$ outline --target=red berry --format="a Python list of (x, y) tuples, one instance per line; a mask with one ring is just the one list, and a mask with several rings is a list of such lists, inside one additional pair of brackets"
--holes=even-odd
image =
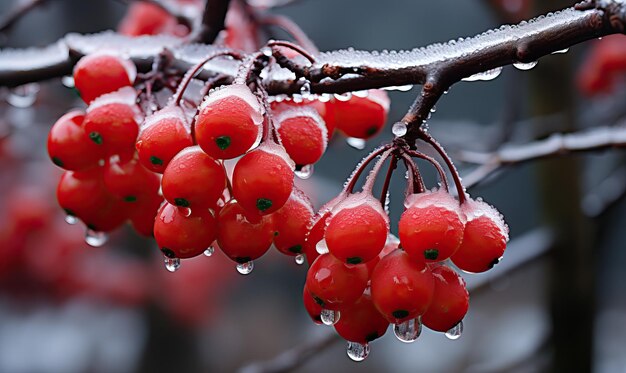
[(402, 215), (399, 222), (399, 236), (403, 248), (415, 261), (438, 262), (450, 258), (458, 249), (463, 239), (464, 219), (459, 203), (448, 193), (444, 191), (428, 192), (409, 196), (406, 202), (407, 208)]
[(179, 36), (185, 36), (190, 31), (187, 27), (178, 23), (175, 17), (174, 17), (158, 5), (145, 2), (130, 3), (130, 5), (126, 14), (118, 26), (119, 33), (131, 36), (169, 34)]
[(408, 320), (414, 319), (426, 312), (433, 298), (434, 290), (434, 279), (429, 268), (423, 263), (413, 261), (405, 251), (399, 249), (382, 258), (371, 275), (371, 290), (372, 298), (378, 310), (391, 322), (396, 324)]
[(222, 164), (206, 154), (197, 145), (183, 150), (171, 160), (163, 175), (162, 184), (163, 195), (170, 203), (182, 207), (188, 207), (192, 209), (201, 208), (212, 208), (222, 195), (226, 185), (226, 174)]
[(281, 146), (271, 144), (265, 144), (248, 153), (239, 160), (235, 166), (232, 179), (234, 197), (249, 214), (256, 214), (267, 215), (280, 209), (287, 201), (293, 189), (294, 166)]
[(394, 251), (399, 248), (400, 243), (399, 239), (390, 233), (387, 238), (385, 245), (380, 253), (373, 259), (365, 263), (368, 269), (368, 272), (371, 276), (376, 266), (380, 261), (383, 258)]
[(433, 299), (428, 309), (421, 319), (422, 323), (429, 328), (436, 331), (445, 332), (449, 330), (463, 319), (469, 307), (469, 294), (465, 286), (465, 281), (452, 269), (444, 265), (433, 265), (431, 269), (435, 282), (435, 289)]
[(56, 121), (49, 133), (47, 145), (50, 158), (56, 165), (67, 170), (82, 171), (97, 166), (100, 160), (104, 155), (101, 148), (96, 144), (90, 140), (82, 125), (84, 120), (84, 113), (78, 110), (74, 110), (64, 115)]
[(217, 232), (217, 227), (216, 220), (212, 213), (207, 209), (197, 209), (193, 211), (188, 216), (188, 210), (179, 208), (173, 205), (165, 203), (162, 207), (155, 221), (154, 228), (154, 235), (158, 246), (165, 256), (169, 258), (178, 258), (182, 259), (194, 257), (203, 253), (215, 240)]
[(122, 157), (130, 157), (134, 153), (135, 143), (139, 130), (138, 126), (139, 116), (139, 108), (134, 104), (137, 92), (132, 88), (128, 87), (115, 92), (100, 97), (91, 104), (87, 110), (87, 114), (85, 118), (84, 125), (85, 130), (92, 141), (103, 148), (108, 155), (118, 155)]
[(326, 243), (331, 254), (341, 261), (350, 264), (365, 263), (375, 258), (381, 251), (385, 244), (389, 231), (388, 218), (382, 209), (379, 201), (373, 198), (371, 194), (367, 195), (362, 193), (352, 195), (334, 208), (325, 233)]
[(299, 108), (311, 108), (315, 110), (323, 120), (326, 130), (327, 140), (330, 140), (335, 130), (335, 106), (334, 99), (331, 99), (325, 102), (317, 99), (311, 100), (306, 100), (299, 102), (287, 99), (282, 101), (272, 101), (271, 106), (272, 112), (277, 114), (290, 109)]
[(224, 253), (234, 261), (241, 264), (257, 259), (267, 252), (271, 246), (275, 231), (274, 226), (274, 221), (272, 216), (264, 216), (257, 222), (252, 222), (247, 219), (244, 210), (238, 202), (232, 200), (221, 209), (218, 219), (218, 244)]
[(274, 246), (281, 252), (287, 255), (297, 255), (303, 252), (304, 243), (308, 225), (313, 217), (313, 208), (310, 201), (306, 195), (298, 189), (294, 188), (288, 200), (283, 207), (274, 213), (274, 217), (277, 235), (274, 239)]
[(370, 90), (367, 97), (360, 97), (352, 95), (350, 99), (346, 101), (336, 100), (335, 105), (335, 117), (337, 128), (350, 137), (365, 139), (371, 138), (379, 132), (384, 126), (386, 122), (389, 109), (389, 99), (387, 93), (381, 90)]
[(101, 171), (98, 169), (81, 172), (77, 172), (68, 171), (63, 174), (59, 182), (57, 190), (57, 199), (60, 205), (68, 215), (76, 216), (82, 219), (95, 211), (105, 208), (110, 198), (110, 195), (104, 185)]
[(312, 320), (317, 324), (322, 324), (321, 316), (322, 308), (315, 300), (310, 294), (308, 289), (305, 284), (303, 291), (303, 301), (305, 309)]
[(332, 209), (346, 197), (341, 195), (326, 203), (312, 219), (305, 237), (304, 249), (303, 251), (306, 255), (309, 266), (314, 262), (319, 255), (317, 251), (317, 245), (324, 237), (328, 219), (330, 218)]
[(508, 229), (500, 213), (493, 207), (483, 201), (468, 199), (461, 207), (467, 219), (462, 242), (458, 250), (451, 258), (454, 264), (460, 269), (469, 272), (475, 273), (487, 271), (497, 264), (504, 253), (508, 239)]
[(130, 61), (111, 54), (94, 53), (83, 57), (79, 60), (74, 69), (74, 81), (76, 89), (80, 92), (82, 99), (89, 104), (95, 99), (104, 94), (116, 91), (123, 87), (130, 86), (134, 83), (137, 73), (135, 65)]
[(281, 112), (275, 116), (275, 123), (281, 143), (290, 157), (297, 165), (301, 166), (313, 164), (319, 160), (325, 152), (327, 145), (327, 130), (322, 119), (313, 108), (303, 107), (286, 110)]
[(338, 322), (334, 326), (338, 334), (347, 341), (365, 344), (374, 340), (382, 336), (386, 333), (389, 323), (378, 311), (372, 301), (370, 296), (365, 292), (360, 299), (350, 306), (341, 310), (341, 316)]
[(306, 285), (310, 293), (318, 304), (324, 309), (331, 310), (337, 310), (346, 308), (358, 300), (363, 293), (367, 285), (368, 279), (368, 273), (367, 268), (364, 264), (359, 265), (349, 266), (341, 262), (331, 255), (327, 254), (322, 254), (312, 264), (307, 274)]
[(257, 98), (245, 84), (234, 84), (219, 89), (210, 93), (208, 97), (202, 104), (195, 125), (195, 132), (198, 145), (208, 154), (217, 159), (231, 159), (242, 155), (247, 151), (259, 140), (263, 121), (262, 108)]
[(137, 202), (137, 207), (131, 210), (129, 218), (132, 226), (137, 233), (147, 237), (154, 237), (154, 226), (156, 217), (164, 200), (157, 192), (154, 195), (146, 196), (138, 201)]
[(180, 107), (175, 106), (173, 107), (167, 107), (157, 112), (146, 118), (136, 143), (136, 147), (140, 160), (145, 167), (154, 172), (163, 173), (165, 169), (173, 157), (185, 148), (193, 145), (192, 137), (188, 128), (186, 117)]
[(103, 169), (103, 177), (104, 183), (108, 191), (127, 202), (136, 202), (144, 196), (152, 196), (158, 192), (160, 184), (160, 180), (158, 175), (148, 170), (140, 164), (136, 158), (130, 160), (110, 159)]

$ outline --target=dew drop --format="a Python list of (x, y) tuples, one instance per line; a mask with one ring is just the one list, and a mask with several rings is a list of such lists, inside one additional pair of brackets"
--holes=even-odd
[(524, 71), (529, 70), (533, 68), (537, 65), (537, 61), (532, 61), (534, 62), (526, 63), (520, 63), (522, 62), (513, 63), (513, 66), (518, 69)]
[(334, 97), (339, 101), (344, 101), (342, 102), (349, 101), (352, 97), (352, 93), (350, 92), (346, 92), (348, 93), (338, 94), (334, 94)]
[(502, 71), (502, 67), (499, 67), (494, 69), (488, 70), (484, 72), (478, 73), (462, 79), (464, 81), (469, 81), (467, 82), (476, 81), (487, 81), (492, 80), (496, 78), (500, 75)]
[(396, 122), (392, 127), (392, 132), (395, 136), (399, 137), (403, 136), (407, 133), (408, 129), (406, 124), (402, 122)]
[(75, 84), (73, 76), (65, 76), (61, 79), (63, 86), (64, 86), (68, 88), (74, 88), (75, 86)]
[(251, 273), (252, 272), (254, 268), (254, 264), (253, 261), (247, 261), (249, 262), (241, 263), (237, 264), (236, 268), (239, 273), (243, 275), (247, 275)]
[(399, 324), (394, 324), (394, 333), (397, 339), (405, 343), (409, 343), (413, 342), (420, 336), (422, 327), (422, 326), (418, 318), (414, 319), (408, 320)]
[(210, 257), (214, 254), (215, 250), (213, 246), (209, 246), (204, 252), (204, 254), (206, 257)]
[(405, 85), (403, 86), (390, 86), (382, 88), (383, 90), (392, 91), (408, 92), (409, 91), (413, 88), (413, 85)]
[(364, 139), (350, 137), (346, 139), (347, 144), (354, 148), (358, 150), (362, 150), (365, 148), (366, 142)]
[(22, 108), (26, 108), (32, 106), (35, 102), (40, 88), (39, 84), (35, 83), (31, 83), (20, 86), (11, 89), (7, 98), (7, 102), (11, 105), (15, 107)]
[(323, 324), (329, 326), (331, 326), (335, 324), (339, 321), (340, 317), (341, 316), (339, 311), (335, 311), (323, 309), (322, 310), (320, 314), (320, 318)]
[(569, 48), (564, 48), (566, 49), (558, 50), (551, 53), (553, 54), (563, 54), (568, 52), (569, 50)]
[(325, 254), (329, 252), (325, 239), (323, 239), (317, 243), (316, 246), (316, 251), (321, 255)]
[(305, 260), (305, 258), (303, 254), (299, 254), (295, 256), (295, 263), (298, 265), (303, 265)]
[(347, 350), (347, 354), (350, 359), (356, 362), (359, 362), (365, 360), (369, 354), (370, 348), (368, 344), (362, 344), (354, 342), (348, 342)]
[(361, 91), (357, 91), (353, 92), (353, 95), (360, 98), (365, 98), (369, 96), (369, 91), (367, 90), (363, 90)]
[(86, 232), (85, 237), (85, 241), (89, 246), (96, 247), (100, 247), (104, 245), (107, 241), (108, 239), (108, 235), (104, 232), (100, 232), (89, 229), (87, 229)]
[(180, 267), (181, 263), (179, 258), (171, 258), (165, 257), (164, 260), (166, 270), (172, 273), (176, 272)]
[(445, 335), (448, 339), (452, 340), (456, 340), (460, 338), (462, 334), (463, 330), (463, 322), (461, 321), (445, 333)]
[(65, 222), (70, 225), (74, 225), (78, 223), (78, 218), (72, 215), (66, 215), (65, 218)]
[(271, 48), (269, 47), (264, 47), (261, 49), (261, 53), (267, 57), (271, 57), (273, 53)]
[(312, 175), (314, 170), (314, 166), (312, 165), (304, 165), (298, 169), (294, 172), (297, 177), (303, 180), (310, 178)]
[(303, 97), (307, 98), (310, 96), (311, 92), (311, 85), (307, 80), (302, 86), (300, 89), (300, 93)]

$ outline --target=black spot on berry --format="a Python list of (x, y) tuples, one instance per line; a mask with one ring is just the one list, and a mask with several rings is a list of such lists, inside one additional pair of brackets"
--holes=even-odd
[(291, 247), (287, 250), (293, 253), (300, 254), (302, 251), (302, 245), (296, 245)]
[(324, 307), (325, 303), (323, 300), (316, 296), (312, 296), (315, 302), (322, 307)]
[(176, 198), (174, 199), (175, 205), (176, 205), (180, 207), (189, 207), (190, 205), (190, 204), (186, 199), (182, 198)]
[(424, 257), (428, 260), (435, 260), (438, 258), (439, 252), (437, 249), (429, 249), (424, 251)]
[(226, 150), (231, 144), (231, 138), (228, 136), (220, 136), (215, 139), (216, 145), (222, 150)]
[(75, 214), (72, 210), (68, 209), (63, 209), (67, 215), (74, 216), (75, 216)]
[(237, 257), (234, 259), (237, 263), (242, 264), (249, 262), (252, 260), (250, 257)]
[(354, 265), (362, 263), (362, 258), (358, 257), (349, 257), (351, 258), (347, 258), (346, 262), (349, 264), (353, 264)]
[(150, 157), (150, 162), (155, 165), (163, 165), (163, 161), (160, 158), (153, 156)]
[(176, 259), (176, 255), (171, 249), (167, 248), (163, 247), (165, 248), (161, 248), (161, 252), (168, 258), (174, 259), (175, 257)]
[(409, 312), (405, 310), (397, 310), (392, 312), (393, 317), (397, 319), (402, 319), (408, 316), (409, 314)]
[(491, 269), (500, 262), (501, 258), (499, 257), (491, 261), (488, 265), (488, 269)]
[(377, 133), (378, 129), (377, 127), (371, 127), (366, 130), (367, 137), (368, 136), (372, 136)]
[(366, 334), (365, 340), (368, 342), (374, 341), (375, 339), (379, 338), (379, 336), (377, 332), (373, 332), (367, 335)]
[(270, 208), (271, 208), (273, 203), (272, 202), (271, 200), (264, 198), (259, 198), (257, 201), (256, 205), (259, 210), (261, 211), (265, 211)]
[(88, 223), (87, 222), (86, 227), (89, 229), (93, 231), (99, 231), (98, 227), (92, 224)]
[(89, 134), (89, 138), (95, 143), (99, 145), (100, 145), (103, 143), (103, 139), (101, 135), (97, 132), (92, 132)]
[(138, 197), (130, 195), (132, 196), (128, 196), (124, 197), (124, 200), (127, 202), (136, 202)]
[(59, 167), (63, 167), (64, 165), (62, 161), (57, 157), (52, 157), (51, 159), (54, 164)]

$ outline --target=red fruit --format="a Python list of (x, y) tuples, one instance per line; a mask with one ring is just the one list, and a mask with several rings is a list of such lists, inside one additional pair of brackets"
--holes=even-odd
[(123, 87), (130, 86), (134, 83), (137, 73), (135, 65), (130, 61), (114, 55), (98, 53), (94, 53), (83, 57), (79, 60), (74, 69), (74, 83), (76, 88), (80, 93), (82, 99), (88, 104), (100, 96), (104, 94), (116, 91)]
[(293, 189), (294, 167), (282, 147), (272, 144), (264, 144), (258, 148), (248, 153), (239, 160), (235, 166), (232, 177), (233, 191), (234, 196), (245, 210), (250, 214), (266, 215), (278, 210), (286, 203)]
[(217, 202), (222, 195), (226, 185), (226, 174), (222, 164), (206, 154), (199, 147), (195, 146), (181, 151), (168, 165), (163, 175), (162, 184), (162, 189), (165, 199), (172, 204), (182, 207), (188, 207), (193, 209), (200, 208), (212, 208)]
[(197, 209), (193, 211), (188, 215), (186, 209), (182, 209), (170, 204), (165, 203), (161, 209), (155, 221), (154, 228), (154, 235), (158, 246), (165, 256), (169, 258), (178, 258), (182, 259), (194, 257), (203, 253), (215, 240), (217, 232), (217, 223), (215, 218), (209, 210), (205, 209)]
[(386, 122), (389, 109), (389, 99), (386, 92), (381, 90), (370, 90), (367, 97), (360, 97), (353, 95), (348, 101), (335, 100), (335, 118), (337, 127), (349, 137), (365, 139), (371, 138), (379, 132), (384, 126)]
[(82, 171), (97, 166), (99, 161), (104, 155), (99, 146), (90, 140), (82, 125), (85, 117), (83, 112), (75, 110), (67, 113), (57, 120), (50, 130), (47, 143), (48, 153), (52, 161), (58, 166), (67, 170)]
[(307, 274), (306, 286), (316, 302), (324, 309), (331, 310), (335, 310), (344, 309), (351, 305), (359, 299), (363, 293), (367, 285), (368, 279), (368, 273), (367, 268), (364, 264), (350, 266), (346, 265), (331, 255), (327, 254), (322, 254), (312, 264)]
[(463, 241), (458, 250), (451, 258), (454, 264), (460, 269), (469, 272), (475, 273), (487, 271), (497, 264), (504, 253), (508, 239), (508, 228), (499, 212), (493, 207), (483, 201), (468, 199), (461, 207), (462, 211), (465, 215), (467, 219), (464, 232)]
[(108, 198), (104, 207), (98, 210), (92, 210), (84, 216), (80, 216), (87, 227), (93, 231), (102, 232), (109, 232), (118, 228), (125, 223), (128, 218), (129, 212), (128, 207), (123, 200), (108, 193)]
[(334, 208), (325, 233), (326, 243), (331, 254), (341, 261), (350, 264), (365, 263), (375, 258), (381, 251), (385, 244), (389, 231), (388, 218), (380, 206), (380, 202), (369, 195), (359, 193), (351, 196)]
[(380, 261), (383, 258), (394, 251), (399, 247), (400, 243), (399, 239), (390, 233), (387, 238), (385, 245), (380, 253), (373, 259), (365, 263), (368, 269), (368, 272), (371, 276), (376, 266)]
[(140, 234), (147, 237), (154, 237), (154, 226), (156, 217), (164, 200), (161, 196), (156, 193), (150, 196), (145, 196), (148, 198), (143, 198), (138, 201), (136, 208), (130, 211), (130, 216), (129, 218), (132, 226), (135, 231)]
[(136, 147), (140, 160), (145, 167), (154, 172), (163, 173), (165, 169), (173, 157), (185, 148), (193, 145), (192, 137), (188, 129), (187, 121), (183, 111), (178, 106), (173, 107), (167, 107), (157, 112), (146, 118), (136, 143)]
[(580, 91), (589, 96), (591, 96), (602, 93), (609, 93), (614, 90), (615, 84), (626, 71), (626, 44), (622, 38), (612, 36), (608, 36), (600, 40), (595, 42), (582, 64), (577, 74), (577, 84)]
[[(317, 99), (313, 100), (305, 100), (300, 102), (296, 102), (292, 100), (274, 101), (271, 104), (271, 111), (276, 114), (295, 108), (311, 108), (315, 110), (323, 120), (326, 130), (327, 140), (330, 140), (335, 130), (335, 103), (333, 98), (325, 102)], [(290, 50), (285, 48), (284, 51)]]
[(318, 325), (322, 324), (321, 316), (322, 308), (314, 299), (309, 292), (309, 291), (305, 284), (303, 291), (303, 301), (305, 309), (312, 320)]
[(396, 324), (408, 320), (414, 319), (426, 312), (433, 298), (434, 290), (434, 279), (429, 268), (423, 263), (413, 261), (405, 251), (399, 249), (382, 258), (371, 275), (371, 291), (372, 299), (380, 313), (389, 321)]
[(340, 336), (348, 341), (365, 344), (374, 340), (382, 336), (386, 333), (389, 323), (378, 311), (372, 301), (371, 296), (366, 293), (364, 293), (359, 300), (349, 307), (342, 309), (339, 321), (334, 325), (335, 329)]
[(427, 192), (409, 196), (406, 202), (407, 208), (402, 215), (399, 222), (399, 236), (404, 250), (416, 261), (437, 262), (445, 260), (452, 256), (458, 249), (463, 239), (464, 218), (458, 201), (444, 190), (436, 192)]
[(262, 108), (257, 98), (245, 84), (234, 84), (211, 92), (202, 104), (195, 125), (196, 142), (208, 154), (217, 159), (230, 159), (242, 155), (252, 147), (259, 139), (263, 120)]
[(111, 197), (104, 185), (102, 175), (99, 169), (81, 172), (75, 171), (68, 171), (63, 174), (59, 182), (57, 190), (57, 199), (60, 205), (68, 215), (76, 216), (82, 219), (95, 211), (103, 210), (107, 205)]
[(178, 36), (185, 36), (190, 31), (186, 26), (179, 24), (175, 18), (162, 8), (157, 5), (145, 2), (130, 3), (130, 5), (126, 14), (120, 23), (118, 27), (119, 32), (124, 35), (133, 36), (147, 35), (170, 34)]
[(257, 222), (252, 222), (247, 219), (244, 210), (237, 201), (232, 200), (221, 209), (218, 219), (218, 244), (224, 253), (234, 261), (241, 264), (257, 259), (267, 252), (271, 246), (275, 230), (273, 216), (264, 216)]
[(445, 332), (449, 330), (460, 322), (464, 317), (467, 312), (469, 305), (469, 294), (466, 288), (464, 280), (452, 269), (443, 265), (434, 265), (431, 269), (435, 282), (435, 289), (433, 299), (430, 306), (421, 319), (422, 323), (429, 328), (436, 331)]
[(327, 145), (327, 130), (322, 119), (316, 111), (312, 108), (303, 107), (301, 108), (286, 110), (276, 115), (275, 122), (281, 144), (283, 145), (290, 158), (299, 166), (313, 164), (319, 160), (325, 152)]
[(158, 176), (141, 165), (137, 159), (126, 160), (113, 159), (109, 160), (103, 169), (103, 181), (108, 191), (127, 202), (133, 203), (143, 198), (147, 199), (158, 192), (160, 184), (160, 180)]
[(121, 157), (130, 157), (134, 153), (135, 143), (139, 131), (138, 124), (139, 109), (134, 103), (137, 93), (133, 88), (127, 87), (113, 93), (102, 96), (93, 102), (88, 108), (84, 123), (84, 128), (91, 140), (105, 150), (108, 155), (118, 155)]
[(311, 265), (319, 255), (316, 246), (324, 237), (328, 219), (330, 218), (332, 209), (346, 197), (344, 195), (340, 195), (325, 204), (312, 219), (305, 237), (304, 252), (307, 258), (307, 262)]
[(306, 195), (298, 189), (294, 188), (288, 200), (283, 207), (273, 214), (275, 222), (277, 235), (274, 238), (274, 246), (281, 252), (287, 255), (297, 255), (302, 253), (307, 232), (307, 228), (313, 216), (313, 208), (310, 201)]

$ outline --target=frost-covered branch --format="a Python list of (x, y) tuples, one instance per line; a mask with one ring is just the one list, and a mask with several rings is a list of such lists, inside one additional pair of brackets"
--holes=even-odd
[(554, 134), (547, 139), (520, 145), (504, 145), (494, 152), (480, 152), (462, 151), (457, 153), (457, 159), (466, 162), (481, 165), (472, 172), (464, 177), (464, 185), (469, 188), (475, 185), (503, 167), (539, 159), (570, 154), (580, 152), (597, 151), (612, 148), (621, 148), (626, 147), (626, 127), (621, 125), (613, 127), (601, 127), (586, 131), (567, 134)]
[(230, 4), (230, 0), (206, 0), (205, 7), (202, 17), (202, 22), (199, 29), (199, 32), (193, 41), (209, 44), (213, 43), (220, 31), (224, 29), (226, 15)]

